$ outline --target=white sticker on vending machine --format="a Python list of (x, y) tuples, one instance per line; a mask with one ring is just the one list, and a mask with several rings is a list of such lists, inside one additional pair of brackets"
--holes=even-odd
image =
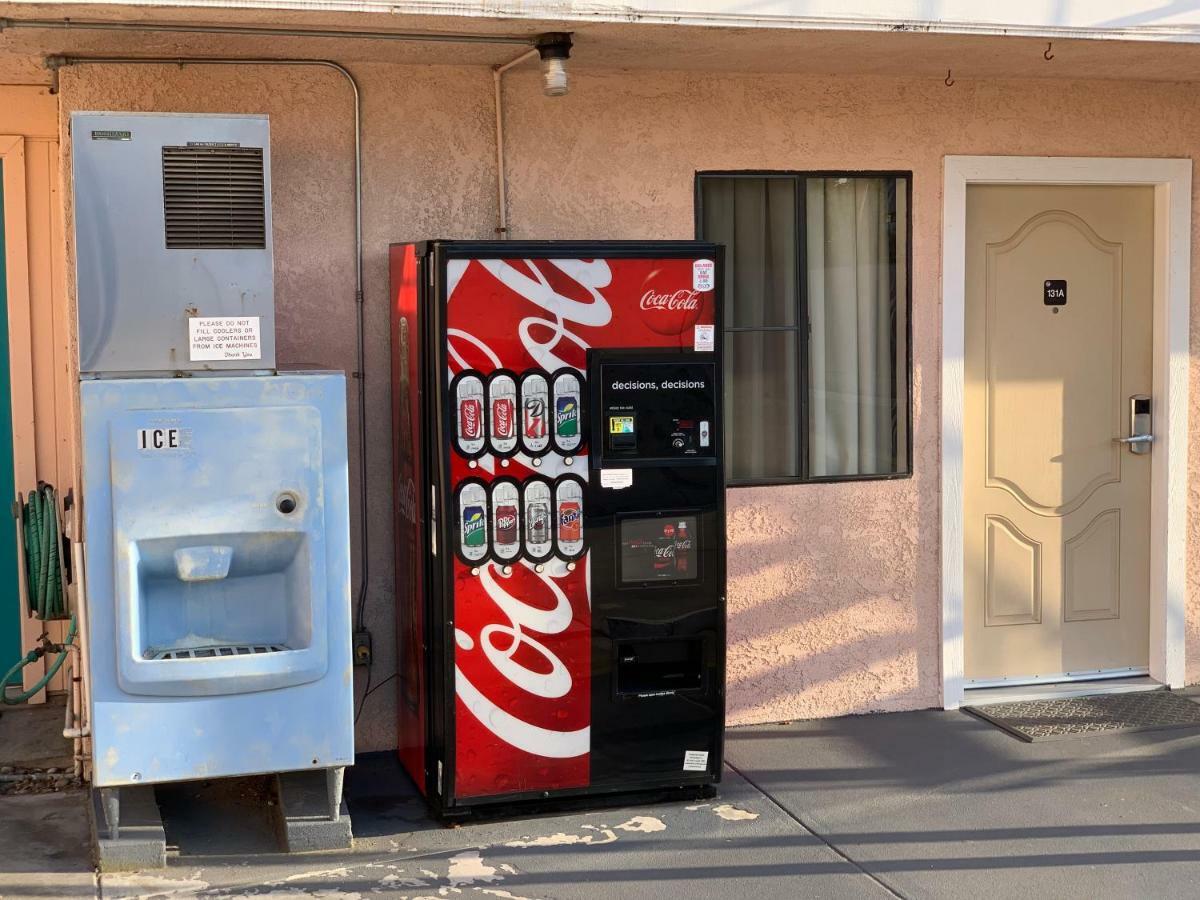
[(458, 546), (461, 557), (469, 563), (474, 564), (483, 561), (488, 555), (488, 536), (487, 491), (483, 483), (477, 480), (467, 480), (460, 485), (457, 495), (457, 514), (459, 535)]
[(525, 552), (527, 557), (536, 562), (543, 561), (551, 556), (554, 548), (553, 515), (553, 499), (551, 486), (547, 481), (540, 479), (531, 479), (525, 483), (523, 490), (523, 507), (525, 531)]
[(550, 396), (549, 383), (545, 374), (536, 371), (525, 374), (520, 383), (521, 429), (520, 436), (522, 446), (526, 453), (532, 456), (540, 455), (548, 449), (550, 442)]
[(492, 452), (499, 456), (508, 456), (515, 452), (518, 442), (516, 404), (517, 397), (516, 382), (513, 376), (507, 372), (499, 371), (492, 374), (488, 383), (488, 391), (490, 438)]
[(486, 444), (484, 402), (484, 387), (482, 378), (477, 373), (467, 372), (459, 375), (452, 383), (452, 394), (455, 404), (455, 443), (457, 451), (464, 456), (470, 458), (480, 455), (483, 451)]
[(556, 448), (565, 455), (573, 455), (581, 445), (583, 436), (582, 415), (582, 381), (577, 371), (568, 369), (555, 373), (553, 380), (554, 417), (553, 426), (553, 435)]
[(493, 483), (491, 490), (492, 532), (492, 551), (495, 558), (503, 562), (509, 562), (520, 556), (520, 498), (517, 483), (511, 479), (499, 479)]
[(581, 555), (584, 548), (582, 511), (584, 488), (583, 482), (577, 478), (565, 476), (556, 483), (554, 492), (555, 498), (554, 508), (555, 516), (555, 542), (558, 555), (565, 559), (573, 559)]

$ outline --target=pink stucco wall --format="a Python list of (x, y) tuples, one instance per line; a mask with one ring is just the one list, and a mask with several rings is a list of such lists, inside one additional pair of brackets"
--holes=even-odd
[[(506, 90), (512, 230), (517, 238), (685, 238), (693, 235), (693, 176), (697, 169), (900, 169), (913, 171), (913, 352), (914, 478), (896, 481), (732, 490), (729, 495), (729, 720), (738, 723), (932, 706), (940, 703), (939, 470), (940, 225), (942, 158), (945, 154), (1026, 154), (1190, 157), (1200, 146), (1200, 115), (1191, 85), (1047, 81), (942, 84), (941, 79), (849, 78), (577, 71), (569, 97), (546, 99), (532, 71), (512, 75)], [(393, 672), (386, 252), (389, 241), (435, 237), (491, 237), (495, 222), (490, 74), (485, 68), (412, 67), (355, 65), (365, 96), (370, 564), (368, 623), (376, 635), (377, 678)], [(63, 108), (268, 112), (272, 118), (280, 360), (353, 368), (353, 276), (348, 92), (334, 75), (309, 69), (242, 70), (104, 67), (66, 71), (62, 83)], [(361, 749), (392, 747), (392, 694), (386, 689), (373, 695), (358, 727)], [(1189, 680), (1200, 678), (1200, 608), (1194, 601), (1188, 614)], [(1200, 496), (1191, 480), (1189, 533), (1200, 529)], [(1200, 465), (1200, 416), (1193, 416), (1191, 467)], [(1200, 587), (1200, 556), (1192, 539), (1189, 566), (1193, 588)]]

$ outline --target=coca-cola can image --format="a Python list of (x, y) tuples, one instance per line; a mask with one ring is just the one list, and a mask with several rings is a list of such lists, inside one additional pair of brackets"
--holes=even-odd
[(513, 401), (507, 397), (497, 397), (492, 400), (493, 437), (500, 439), (510, 439), (513, 435), (514, 418)]
[(459, 404), (459, 430), (460, 438), (467, 440), (476, 440), (482, 437), (483, 429), (482, 425), (483, 413), (483, 407), (481, 398), (467, 397)]
[(531, 454), (540, 454), (546, 451), (550, 442), (549, 412), (550, 408), (550, 386), (546, 375), (539, 371), (530, 371), (523, 376), (520, 383), (521, 413), (522, 417), (521, 430), (521, 440), (525, 451)]
[(583, 482), (576, 478), (565, 476), (556, 483), (555, 492), (555, 538), (559, 554), (567, 558), (573, 558), (581, 554), (584, 548), (582, 515), (583, 499)]
[(458, 452), (469, 457), (477, 456), (483, 451), (485, 444), (484, 415), (484, 380), (476, 373), (467, 371), (457, 376), (452, 386), (452, 393), (456, 407), (456, 429), (455, 442)]
[(500, 559), (506, 561), (516, 558), (520, 552), (520, 516), (519, 512), (520, 496), (519, 488), (513, 479), (496, 479), (491, 488), (491, 500), (493, 515), (493, 554)]
[(516, 381), (508, 372), (498, 371), (491, 376), (488, 383), (488, 392), (490, 416), (490, 431), (491, 447), (494, 453), (501, 455), (509, 455), (515, 450), (517, 442), (516, 407)]

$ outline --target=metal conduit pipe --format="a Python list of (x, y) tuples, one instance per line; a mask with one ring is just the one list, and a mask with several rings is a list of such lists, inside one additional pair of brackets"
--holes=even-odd
[(495, 127), (496, 137), (496, 160), (498, 212), (496, 233), (502, 240), (508, 237), (506, 182), (502, 93), (502, 77), (505, 72), (538, 55), (537, 48), (527, 51), (506, 63), (493, 67)]
[(34, 29), (123, 31), (292, 37), (338, 38), (416, 42), (427, 42), (531, 45), (534, 39), (530, 37), (507, 35), (489, 35), (454, 33), (413, 33), (378, 31), (288, 28), (264, 26), (214, 25), (191, 25), (180, 23), (146, 23), (87, 20), (21, 19), (0, 18), (0, 32), (8, 29), (29, 28)]
[[(359, 490), (360, 548), (360, 582), (355, 620), (355, 630), (361, 629), (365, 606), (368, 581), (368, 545), (366, 419), (365, 371), (364, 274), (362, 180), (362, 132), (361, 93), (355, 78), (343, 65), (331, 60), (284, 58), (72, 56), (47, 56), (44, 62), (55, 76), (57, 90), (57, 74), (64, 67), (80, 65), (198, 65), (221, 66), (296, 66), (329, 68), (344, 77), (352, 89), (354, 120), (354, 186), (356, 266), (356, 284), (355, 291), (357, 339), (356, 358), (357, 401), (359, 442), (358, 455), (360, 478)], [(133, 30), (145, 27), (134, 24)]]

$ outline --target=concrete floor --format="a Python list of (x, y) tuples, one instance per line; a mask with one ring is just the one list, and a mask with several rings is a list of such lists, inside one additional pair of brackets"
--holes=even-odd
[(83, 793), (33, 797), (0, 797), (0, 897), (311, 897), (334, 900), (460, 896), (568, 900), (619, 897), (739, 898), (1034, 897), (1062, 898), (1193, 897), (1200, 873), (1200, 731), (1178, 730), (1027, 745), (965, 713), (919, 712), (735, 729), (727, 737), (728, 771), (718, 800), (707, 803), (661, 804), (442, 828), (428, 819), (421, 802), (388, 755), (364, 758), (352, 773), (347, 789), (358, 839), (355, 851), (291, 858), (272, 852), (247, 802), (254, 792), (228, 782), (177, 787), (160, 798), (174, 850), (167, 870), (102, 877), (98, 893), (82, 851)]

